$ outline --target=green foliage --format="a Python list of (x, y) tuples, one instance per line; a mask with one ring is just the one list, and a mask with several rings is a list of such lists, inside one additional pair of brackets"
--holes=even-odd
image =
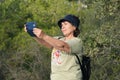
[(119, 25), (120, 19), (119, 12), (120, 14), (119, 7), (120, 9), (119, 0), (59, 0), (61, 1), (55, 0), (3, 0), (1, 1), (0, 2), (0, 79), (5, 80), (49, 80), (50, 70), (50, 50), (35, 42), (35, 40), (31, 38), (28, 34), (23, 31), (24, 24), (29, 21), (36, 21), (37, 23), (37, 27), (41, 28), (49, 35), (53, 36), (62, 35), (58, 26), (57, 25), (57, 21), (61, 18), (67, 14), (74, 14), (78, 16), (81, 20), (81, 26), (80, 24), (81, 33), (80, 37), (82, 38), (84, 45), (84, 53), (89, 56), (91, 57), (92, 61), (91, 65), (92, 69), (91, 80), (119, 80), (120, 76), (119, 72), (120, 72), (120, 39), (120, 29)]

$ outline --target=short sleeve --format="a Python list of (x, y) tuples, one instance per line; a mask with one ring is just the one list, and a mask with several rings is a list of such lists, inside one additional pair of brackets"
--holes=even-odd
[(83, 48), (82, 44), (82, 40), (78, 38), (73, 38), (75, 39), (68, 40), (67, 42), (70, 47), (71, 51), (70, 53), (73, 54), (73, 53), (77, 54), (81, 53), (82, 54), (83, 53), (82, 48)]

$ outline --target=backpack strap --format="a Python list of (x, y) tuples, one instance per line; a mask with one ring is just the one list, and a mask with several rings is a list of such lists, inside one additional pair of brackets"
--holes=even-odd
[(81, 63), (79, 58), (77, 54), (75, 54), (76, 57), (79, 63), (80, 67), (81, 69), (82, 67), (82, 63)]
[(79, 63), (82, 73), (82, 75), (84, 75), (84, 71), (82, 70), (84, 70), (82, 64), (82, 63), (79, 58), (77, 54), (75, 54), (76, 57)]

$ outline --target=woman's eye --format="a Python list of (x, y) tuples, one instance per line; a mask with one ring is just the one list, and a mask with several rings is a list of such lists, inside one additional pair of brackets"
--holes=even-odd
[(63, 23), (66, 25), (67, 25), (67, 22)]

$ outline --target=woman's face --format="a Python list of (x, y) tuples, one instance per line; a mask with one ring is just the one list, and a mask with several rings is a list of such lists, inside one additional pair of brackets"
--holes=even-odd
[(73, 26), (70, 22), (66, 21), (65, 21), (61, 23), (61, 31), (62, 31), (64, 36), (73, 36), (74, 32), (76, 28), (76, 27)]

